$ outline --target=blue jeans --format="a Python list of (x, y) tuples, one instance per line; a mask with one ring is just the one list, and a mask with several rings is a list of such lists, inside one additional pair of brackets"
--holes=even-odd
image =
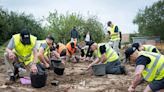
[(120, 61), (121, 60), (115, 60), (117, 61), (109, 62), (106, 64), (106, 74), (122, 74), (121, 67), (122, 67)]

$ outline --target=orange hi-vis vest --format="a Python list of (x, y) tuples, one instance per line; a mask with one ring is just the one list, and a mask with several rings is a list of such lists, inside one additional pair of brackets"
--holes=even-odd
[(67, 49), (65, 45), (61, 43), (57, 43), (59, 44), (59, 49), (58, 47), (57, 51), (60, 55), (61, 53), (64, 49)]
[(74, 42), (74, 48), (71, 47), (71, 42), (69, 42), (69, 44), (68, 42), (66, 46), (67, 50), (67, 54), (69, 57), (73, 54), (75, 53), (76, 49), (76, 42)]

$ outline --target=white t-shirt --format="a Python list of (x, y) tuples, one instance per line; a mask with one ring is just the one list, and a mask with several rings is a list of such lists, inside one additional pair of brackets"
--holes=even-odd
[(86, 34), (85, 41), (90, 41), (90, 35), (88, 34)]

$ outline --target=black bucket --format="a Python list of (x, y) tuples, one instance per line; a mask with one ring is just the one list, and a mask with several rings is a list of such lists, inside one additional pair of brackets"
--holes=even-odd
[(45, 86), (46, 85), (47, 75), (45, 72), (41, 72), (43, 73), (39, 73), (33, 74), (35, 73), (30, 73), (31, 82), (31, 86), (35, 88), (40, 88)]
[(65, 68), (63, 64), (62, 64), (60, 60), (51, 60), (53, 66), (54, 72), (55, 73), (58, 75), (63, 75), (64, 73)]
[(92, 68), (94, 75), (98, 76), (102, 76), (106, 74), (105, 68), (105, 64), (96, 64), (92, 66)]

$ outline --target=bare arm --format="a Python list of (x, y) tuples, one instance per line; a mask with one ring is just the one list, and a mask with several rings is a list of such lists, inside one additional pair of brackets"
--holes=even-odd
[(46, 62), (44, 58), (44, 48), (40, 47), (38, 54), (38, 57), (41, 62), (45, 64)]
[(141, 82), (142, 78), (142, 76), (141, 76), (143, 69), (144, 71), (145, 66), (143, 65), (138, 65), (136, 68), (135, 73), (135, 77), (132, 81), (132, 82), (131, 86), (135, 89), (140, 82)]
[(90, 67), (94, 65), (95, 64), (99, 63), (100, 58), (99, 60), (98, 56), (95, 60), (96, 61), (94, 61), (88, 66), (87, 70), (91, 68)]
[(13, 53), (12, 50), (13, 49), (7, 48), (6, 47), (6, 52), (9, 53)]
[(48, 58), (45, 58), (44, 53), (44, 48), (42, 47), (40, 47), (38, 55), (39, 60), (43, 63), (46, 68), (49, 68), (50, 67), (49, 62), (49, 60), (47, 63), (46, 59)]
[(38, 58), (37, 53), (37, 49), (35, 49), (37, 48), (33, 49), (34, 59), (34, 63), (37, 63)]
[(107, 59), (106, 54), (105, 52), (101, 57), (100, 59), (100, 63), (104, 63)]
[(60, 57), (60, 55), (57, 51), (53, 51), (54, 54), (57, 59), (61, 58)]
[(14, 42), (14, 38), (12, 37), (8, 44), (7, 48), (6, 49), (7, 54), (8, 52), (9, 58), (10, 60), (14, 60), (16, 56), (13, 52), (12, 50), (15, 46)]

